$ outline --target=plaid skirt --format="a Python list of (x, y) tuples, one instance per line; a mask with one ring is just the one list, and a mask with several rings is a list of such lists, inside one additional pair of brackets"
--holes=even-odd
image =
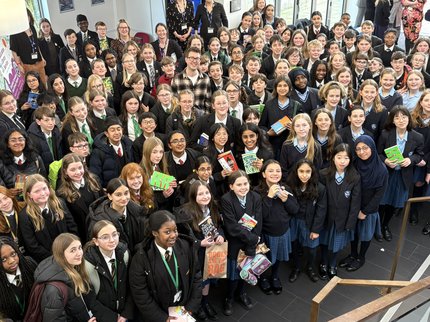
[(277, 261), (289, 261), (289, 255), (292, 251), (290, 229), (288, 229), (287, 232), (280, 236), (271, 236), (263, 233), (263, 239), (270, 251), (267, 255), (268, 259), (271, 261), (272, 265)]
[(389, 175), (387, 188), (381, 201), (380, 205), (390, 205), (396, 208), (403, 208), (408, 198), (408, 190), (404, 184), (401, 173), (401, 170), (397, 170)]
[(327, 245), (329, 250), (335, 253), (345, 248), (350, 242), (354, 240), (354, 231), (352, 230), (348, 231), (344, 230), (339, 232), (336, 231), (335, 223), (328, 229), (323, 229), (320, 234), (320, 244)]
[(359, 220), (357, 221), (357, 225), (356, 227), (359, 241), (368, 241), (372, 240), (372, 239), (375, 234), (379, 236), (381, 236), (381, 224), (380, 217), (378, 212), (374, 213), (368, 214), (364, 220)]
[(238, 268), (238, 264), (237, 260), (227, 258), (227, 279), (232, 280), (240, 280), (241, 278), (239, 274), (240, 274), (240, 272)]
[(298, 219), (293, 217), (290, 221), (290, 227), (292, 239), (292, 241), (294, 241), (298, 239), (300, 244), (304, 247), (313, 248), (318, 247), (320, 243), (319, 238), (312, 240), (310, 238), (310, 230), (307, 228), (305, 220), (301, 219)]

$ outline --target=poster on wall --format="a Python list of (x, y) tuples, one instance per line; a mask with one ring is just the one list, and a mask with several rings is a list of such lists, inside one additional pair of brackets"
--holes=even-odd
[(21, 73), (19, 69), (12, 56), (12, 54), (8, 46), (6, 39), (2, 38), (0, 42), (0, 74), (3, 78), (5, 82), (5, 87), (9, 89), (12, 93), (15, 98), (18, 98), (22, 90), (24, 83), (24, 77)]
[(59, 5), (60, 13), (68, 12), (69, 11), (73, 11), (75, 9), (74, 4), (74, 0), (59, 0)]
[(105, 0), (91, 0), (91, 4), (92, 6), (97, 5), (104, 4), (105, 2)]

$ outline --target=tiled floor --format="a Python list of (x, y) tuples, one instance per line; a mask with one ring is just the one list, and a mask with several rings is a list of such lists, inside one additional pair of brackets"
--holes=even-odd
[[(248, 293), (255, 303), (255, 307), (248, 312), (236, 302), (234, 306), (234, 314), (228, 318), (222, 314), (222, 304), (225, 294), (226, 281), (221, 281), (217, 287), (212, 287), (211, 294), (211, 302), (219, 312), (220, 321), (265, 322), (289, 321), (296, 322), (309, 321), (311, 300), (325, 284), (324, 280), (313, 284), (303, 272), (295, 283), (288, 283), (288, 277), (290, 270), (289, 264), (285, 264), (281, 270), (281, 278), (284, 290), (280, 296), (263, 294), (258, 287), (247, 286)], [(365, 265), (357, 272), (349, 273), (339, 268), (339, 277), (344, 278), (371, 279), (389, 279), (391, 267), (401, 223), (401, 217), (394, 217), (391, 226), (394, 237), (391, 242), (378, 242), (373, 240), (368, 252)], [(339, 286), (325, 299), (320, 308), (319, 321), (326, 321), (378, 298), (380, 289), (375, 287)], [(425, 220), (420, 218), (420, 222), (416, 227), (408, 224), (407, 233), (396, 275), (397, 280), (410, 280), (420, 266), (430, 253), (430, 237), (421, 234), (421, 230)], [(426, 294), (411, 300), (418, 302), (425, 298)], [(424, 277), (430, 275), (430, 268), (425, 272)], [(427, 218), (430, 218), (430, 211), (425, 211)], [(347, 255), (347, 249), (340, 257)], [(378, 321), (376, 317), (371, 321)], [(403, 311), (407, 310), (404, 305)]]

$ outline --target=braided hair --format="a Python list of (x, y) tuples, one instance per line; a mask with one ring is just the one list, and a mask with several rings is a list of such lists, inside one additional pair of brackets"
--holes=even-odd
[[(34, 281), (34, 272), (38, 264), (29, 257), (25, 257), (19, 249), (18, 245), (9, 237), (0, 237), (0, 253), (3, 246), (9, 245), (16, 253), (19, 259), (19, 263), (18, 265), (21, 273), (21, 277), (23, 288), (23, 295), (25, 300), (27, 301)], [(10, 318), (13, 320), (22, 320), (24, 315), (15, 299), (15, 294), (12, 289), (2, 265), (1, 264), (0, 273), (0, 316)]]

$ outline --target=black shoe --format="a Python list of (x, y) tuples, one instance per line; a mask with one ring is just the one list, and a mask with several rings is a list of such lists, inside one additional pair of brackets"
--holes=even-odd
[(239, 301), (242, 306), (247, 310), (251, 310), (252, 309), (254, 305), (251, 300), (245, 292), (239, 295)]
[(272, 289), (274, 293), (274, 294), (278, 295), (281, 294), (282, 290), (282, 286), (281, 282), (279, 278), (273, 278), (272, 281)]
[(382, 229), (383, 238), (387, 241), (391, 241), (392, 239), (392, 234), (388, 226), (384, 226)]
[(224, 303), (223, 312), (224, 315), (229, 316), (233, 314), (233, 299), (226, 298)]
[(341, 260), (338, 266), (341, 268), (345, 268), (350, 265), (354, 260), (355, 262), (355, 257), (351, 256), (353, 255), (348, 255), (348, 256)]
[(334, 277), (335, 276), (337, 276), (337, 267), (330, 267), (328, 271), (328, 275), (330, 279)]
[(268, 295), (272, 294), (272, 291), (270, 283), (268, 279), (264, 277), (261, 277), (259, 281), (259, 285), (261, 289), (264, 293)]
[(308, 267), (306, 271), (307, 274), (309, 278), (312, 282), (317, 282), (319, 279), (317, 275), (314, 271), (312, 267)]
[(297, 279), (300, 274), (300, 270), (298, 269), (293, 269), (293, 270), (289, 276), (289, 281), (292, 283), (294, 283)]
[(319, 269), (319, 276), (321, 280), (327, 280), (328, 278), (328, 272), (327, 265), (320, 264)]
[(195, 315), (195, 318), (199, 321), (205, 321), (207, 320), (207, 316), (205, 311), (202, 306), (201, 306)]
[(213, 321), (217, 321), (219, 319), (216, 311), (211, 305), (210, 303), (207, 303), (203, 305), (203, 308), (208, 318)]
[(418, 216), (417, 212), (413, 211), (415, 212), (411, 212), (410, 215), (409, 220), (410, 224), (414, 226), (417, 225), (418, 221)]
[(381, 242), (383, 241), (383, 239), (382, 235), (375, 234), (374, 237), (376, 241)]
[(427, 235), (429, 235), (430, 233), (430, 223), (425, 223), (427, 224), (423, 227), (422, 232), (422, 234)]
[(356, 260), (349, 264), (346, 268), (347, 271), (350, 272), (355, 271), (362, 267), (364, 265), (365, 261), (365, 259), (361, 259), (357, 258)]

